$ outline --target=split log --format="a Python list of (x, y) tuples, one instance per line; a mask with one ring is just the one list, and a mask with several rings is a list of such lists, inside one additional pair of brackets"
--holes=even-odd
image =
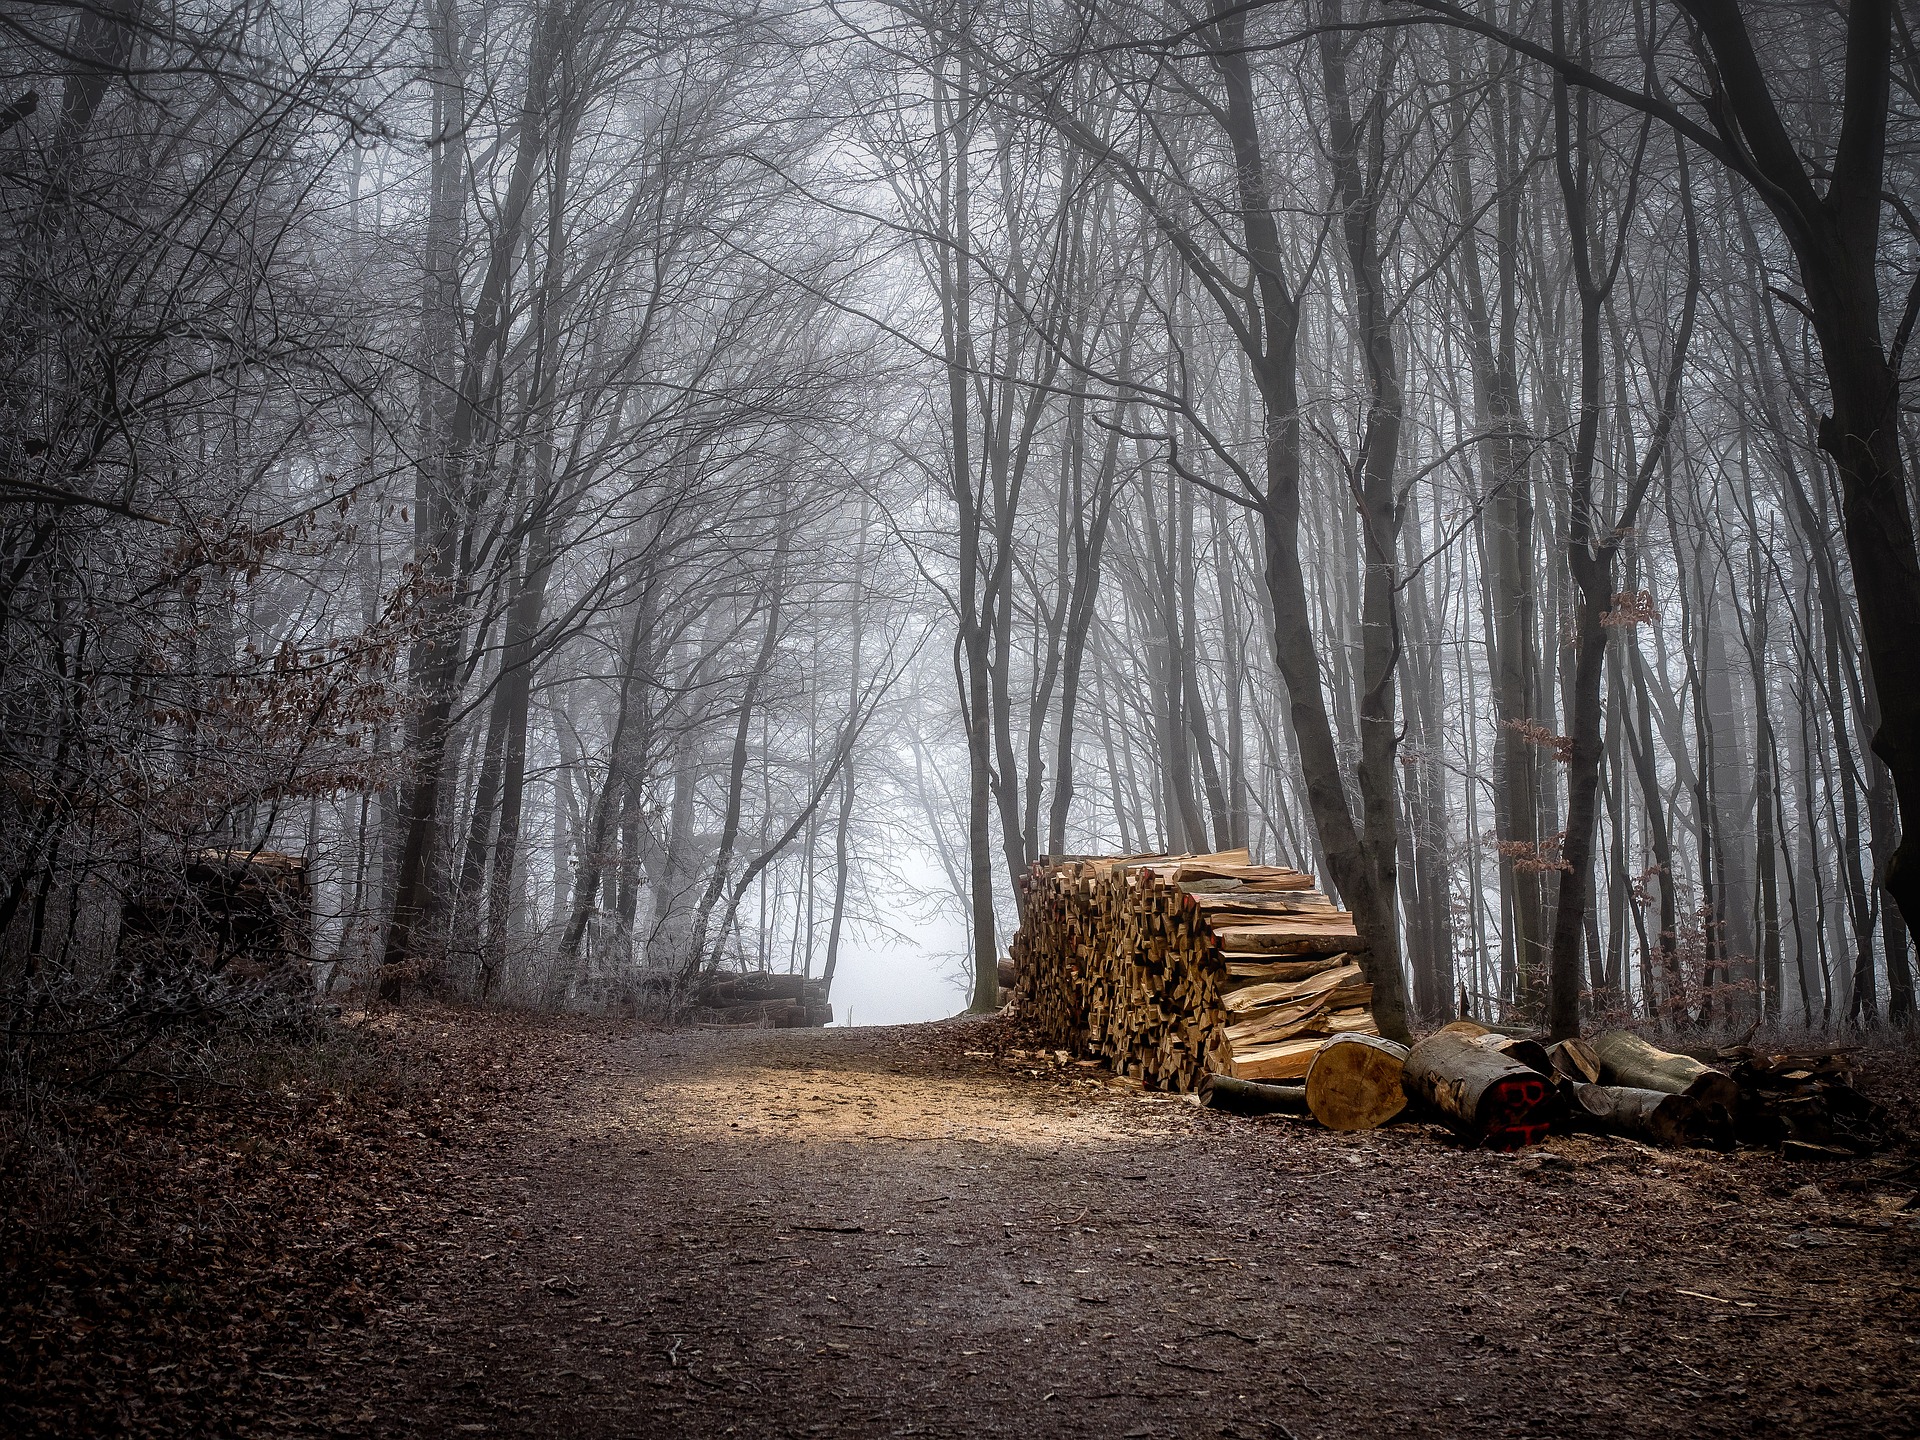
[(1711, 1147), (1722, 1143), (1726, 1130), (1714, 1119), (1710, 1107), (1695, 1098), (1676, 1092), (1578, 1082), (1571, 1084), (1572, 1118), (1602, 1131), (1665, 1146)]
[(1346, 964), (1299, 981), (1255, 984), (1226, 991), (1222, 996), (1222, 1003), (1229, 1012), (1242, 1013), (1288, 1000), (1299, 1000), (1333, 991), (1360, 981), (1362, 972), (1358, 964)]
[(1684, 1094), (1705, 1104), (1720, 1106), (1730, 1118), (1739, 1101), (1739, 1090), (1731, 1076), (1688, 1056), (1664, 1051), (1625, 1029), (1604, 1032), (1595, 1038), (1592, 1046), (1602, 1065), (1602, 1079), (1608, 1084)]
[(1602, 1064), (1592, 1045), (1577, 1037), (1558, 1042), (1549, 1048), (1548, 1055), (1554, 1073), (1570, 1081), (1581, 1084), (1597, 1084), (1601, 1082)]
[(1516, 1037), (1489, 1031), (1473, 1041), (1482, 1048), (1504, 1055), (1551, 1079), (1556, 1075), (1547, 1048), (1540, 1042), (1530, 1037)]
[(1303, 1080), (1314, 1056), (1325, 1042), (1321, 1037), (1308, 1037), (1255, 1046), (1233, 1052), (1232, 1061), (1234, 1077), (1255, 1080)]
[(1408, 1097), (1428, 1107), (1469, 1144), (1482, 1144), (1495, 1149), (1514, 1149), (1543, 1141), (1557, 1111), (1556, 1092), (1545, 1078), (1526, 1064), (1478, 1044), (1471, 1037), (1445, 1029), (1415, 1044), (1404, 1063), (1403, 1086)]
[(1299, 1084), (1280, 1084), (1248, 1081), (1211, 1073), (1201, 1083), (1199, 1094), (1206, 1105), (1232, 1114), (1253, 1115), (1277, 1113), (1306, 1114), (1309, 1110), (1306, 1087)]
[(1314, 1055), (1306, 1075), (1304, 1093), (1308, 1109), (1324, 1127), (1342, 1131), (1370, 1130), (1385, 1124), (1398, 1116), (1408, 1103), (1402, 1080), (1409, 1049), (1378, 1036), (1351, 1034), (1335, 1036)]
[(1271, 961), (1258, 957), (1258, 952), (1238, 952), (1223, 950), (1221, 954), (1226, 974), (1230, 981), (1247, 984), (1262, 982), (1290, 982), (1306, 979), (1330, 970), (1335, 970), (1350, 963), (1350, 957), (1343, 953), (1330, 956), (1318, 956), (1302, 960)]

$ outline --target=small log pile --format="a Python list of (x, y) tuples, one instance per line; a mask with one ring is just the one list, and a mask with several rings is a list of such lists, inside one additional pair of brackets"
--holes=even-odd
[(827, 999), (827, 982), (794, 974), (719, 972), (705, 978), (693, 995), (694, 1021), (708, 1025), (755, 1026), (762, 1028), (818, 1028), (832, 1023), (832, 1008)]
[(1210, 1074), (1254, 1082), (1303, 1081), (1320, 1050), (1336, 1035), (1377, 1035), (1353, 920), (1314, 888), (1313, 877), (1285, 867), (1254, 865), (1245, 850), (1198, 856), (1072, 857), (1035, 865), (1024, 880), (1025, 914), (1010, 957), (1023, 1017), (1051, 1042), (1159, 1091), (1194, 1092)]
[(1606, 1030), (1589, 1041), (1570, 1039), (1547, 1047), (1532, 1038), (1504, 1036), (1468, 1021), (1457, 1021), (1414, 1047), (1405, 1066), (1407, 1095), (1471, 1144), (1511, 1149), (1543, 1138), (1548, 1129), (1572, 1126), (1665, 1146), (1728, 1149), (1740, 1144), (1776, 1147), (1791, 1158), (1847, 1157), (1870, 1154), (1894, 1138), (1890, 1115), (1849, 1085), (1844, 1050), (1776, 1054), (1738, 1047), (1719, 1052), (1722, 1067), (1660, 1048), (1629, 1030)]
[(1310, 1115), (1330, 1129), (1371, 1129), (1397, 1118), (1405, 1108), (1446, 1125), (1468, 1145), (1510, 1150), (1541, 1142), (1550, 1131), (1571, 1128), (1613, 1134), (1659, 1146), (1730, 1149), (1737, 1144), (1775, 1148), (1790, 1159), (1850, 1158), (1872, 1154), (1896, 1137), (1890, 1113), (1852, 1087), (1844, 1048), (1772, 1054), (1742, 1046), (1720, 1051), (1723, 1068), (1657, 1046), (1622, 1029), (1546, 1045), (1532, 1037), (1508, 1035), (1463, 1019), (1453, 1022), (1408, 1050), (1376, 1037), (1339, 1037), (1321, 1046), (1301, 1086), (1263, 1083), (1213, 1076), (1201, 1088), (1205, 1103), (1229, 1113)]
[(312, 900), (306, 859), (300, 856), (262, 850), (209, 848), (188, 851), (179, 872), (154, 877), (126, 898), (121, 915), (119, 946), (123, 961), (150, 980), (187, 975), (222, 975), (231, 981), (271, 978), (293, 993), (304, 995), (312, 986), (308, 966), (312, 959)]
[(1833, 1048), (1771, 1054), (1742, 1045), (1720, 1051), (1718, 1057), (1727, 1067), (1741, 1097), (1733, 1118), (1740, 1143), (1778, 1147), (1787, 1156), (1802, 1158), (1849, 1158), (1869, 1154), (1889, 1143), (1894, 1127), (1890, 1112), (1853, 1088), (1848, 1048)]

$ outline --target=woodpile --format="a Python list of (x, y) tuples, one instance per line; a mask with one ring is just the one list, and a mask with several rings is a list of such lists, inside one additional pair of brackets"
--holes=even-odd
[(1022, 1017), (1049, 1040), (1156, 1090), (1194, 1092), (1210, 1074), (1258, 1082), (1305, 1080), (1317, 1054), (1337, 1035), (1377, 1035), (1352, 918), (1316, 890), (1311, 876), (1285, 867), (1255, 865), (1245, 850), (1198, 856), (1073, 857), (1035, 865), (1024, 881), (1025, 915), (1010, 956)]
[(1895, 1127), (1890, 1112), (1852, 1087), (1849, 1049), (1833, 1048), (1771, 1053), (1742, 1046), (1721, 1051), (1718, 1058), (1726, 1065), (1741, 1097), (1735, 1111), (1735, 1131), (1740, 1143), (1775, 1146), (1788, 1156), (1806, 1159), (1847, 1158), (1869, 1154), (1889, 1143)]
[(1209, 1106), (1240, 1115), (1309, 1115), (1332, 1130), (1370, 1130), (1408, 1113), (1439, 1121), (1470, 1145), (1510, 1149), (1541, 1142), (1550, 1131), (1574, 1126), (1660, 1145), (1727, 1148), (1737, 1143), (1770, 1145), (1802, 1158), (1867, 1154), (1893, 1138), (1889, 1115), (1850, 1086), (1843, 1050), (1768, 1054), (1744, 1047), (1721, 1052), (1719, 1066), (1661, 1048), (1625, 1029), (1558, 1043), (1461, 1019), (1407, 1049), (1378, 1037), (1354, 922), (1314, 888), (1312, 876), (1283, 867), (1257, 865), (1241, 850), (1217, 854), (1058, 858), (1033, 866), (1023, 882), (1025, 917), (998, 978), (1018, 999), (1020, 1017), (1049, 1047), (1105, 1066), (1144, 1089), (1197, 1093)]
[(246, 980), (272, 977), (297, 995), (310, 990), (309, 963), (312, 959), (312, 904), (307, 863), (304, 857), (261, 850), (208, 848), (188, 851), (178, 872), (154, 877), (127, 897), (122, 907), (119, 946), (123, 961), (150, 978), (193, 973)]
[(827, 999), (827, 982), (794, 974), (718, 972), (704, 979), (693, 995), (695, 1021), (706, 1025), (749, 1026), (763, 1028), (814, 1028), (831, 1024), (833, 1010)]

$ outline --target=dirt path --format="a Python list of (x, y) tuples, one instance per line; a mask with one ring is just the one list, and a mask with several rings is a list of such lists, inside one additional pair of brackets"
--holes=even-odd
[(548, 1059), (529, 1062), (525, 1105), (450, 1149), (432, 1205), (397, 1225), (391, 1243), (413, 1250), (406, 1303), (310, 1355), (299, 1419), (344, 1433), (626, 1436), (1000, 1434), (1019, 1436), (1770, 1435), (1915, 1433), (1916, 1233), (1908, 1220), (1883, 1218), (1870, 1188), (1815, 1199), (1800, 1186), (1837, 1180), (1762, 1156), (1689, 1158), (1576, 1137), (1522, 1158), (1462, 1153), (1423, 1128), (1341, 1137), (1286, 1120), (1241, 1121), (1106, 1086), (1088, 1069), (1009, 1060), (991, 1022), (885, 1030), (553, 1037)]

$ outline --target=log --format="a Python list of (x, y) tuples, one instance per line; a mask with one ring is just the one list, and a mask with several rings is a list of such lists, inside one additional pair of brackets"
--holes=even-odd
[(1222, 996), (1222, 1002), (1228, 1011), (1238, 1014), (1286, 1001), (1304, 999), (1333, 991), (1361, 980), (1361, 967), (1356, 964), (1346, 964), (1336, 968), (1324, 971), (1300, 981), (1254, 984), (1226, 991)]
[(1506, 1056), (1551, 1079), (1556, 1075), (1547, 1048), (1537, 1040), (1527, 1037), (1516, 1037), (1490, 1031), (1472, 1039), (1483, 1048)]
[(997, 981), (999, 988), (1012, 989), (1016, 983), (1016, 972), (1014, 962), (1008, 958), (1002, 958), (997, 963)]
[(1467, 1035), (1445, 1029), (1415, 1044), (1404, 1063), (1403, 1084), (1407, 1096), (1435, 1113), (1466, 1142), (1496, 1149), (1517, 1149), (1543, 1140), (1557, 1111), (1556, 1092), (1546, 1079), (1526, 1064), (1478, 1044)]
[(1571, 1085), (1573, 1120), (1603, 1131), (1663, 1146), (1709, 1147), (1723, 1142), (1724, 1127), (1715, 1121), (1708, 1105), (1687, 1095), (1659, 1090), (1578, 1082)]
[(797, 974), (756, 973), (735, 975), (717, 974), (701, 986), (698, 992), (699, 1003), (720, 1006), (783, 1000), (799, 1000), (820, 987), (820, 982)]
[(1596, 1084), (1601, 1082), (1602, 1068), (1600, 1060), (1592, 1045), (1577, 1037), (1558, 1042), (1549, 1048), (1548, 1055), (1554, 1073), (1574, 1083)]
[(1408, 1048), (1376, 1036), (1350, 1034), (1335, 1036), (1315, 1054), (1306, 1074), (1304, 1091), (1307, 1106), (1314, 1118), (1329, 1129), (1344, 1131), (1370, 1130), (1390, 1122), (1403, 1111), (1408, 1100), (1402, 1082)]
[(718, 1005), (705, 1007), (704, 1019), (729, 1024), (762, 1024), (780, 1028), (792, 1028), (802, 1024), (807, 1007), (797, 1000), (778, 999)]
[(1314, 1056), (1325, 1042), (1322, 1038), (1312, 1037), (1254, 1046), (1249, 1049), (1234, 1051), (1232, 1057), (1233, 1074), (1236, 1078), (1258, 1080), (1303, 1080)]
[(1731, 1076), (1688, 1056), (1665, 1051), (1627, 1030), (1610, 1030), (1597, 1035), (1592, 1046), (1602, 1065), (1602, 1079), (1607, 1084), (1684, 1094), (1707, 1105), (1718, 1105), (1730, 1116), (1739, 1103), (1739, 1090)]
[(1202, 1081), (1199, 1093), (1204, 1103), (1212, 1108), (1235, 1114), (1254, 1115), (1277, 1113), (1307, 1114), (1308, 1106), (1306, 1087), (1299, 1084), (1279, 1084), (1248, 1081), (1211, 1073)]

